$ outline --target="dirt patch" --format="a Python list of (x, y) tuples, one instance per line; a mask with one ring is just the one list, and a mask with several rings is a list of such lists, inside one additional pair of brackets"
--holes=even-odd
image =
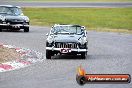
[(6, 62), (9, 61), (15, 60), (20, 58), (20, 54), (16, 52), (16, 50), (15, 49), (11, 49), (1, 46), (0, 47), (0, 63)]

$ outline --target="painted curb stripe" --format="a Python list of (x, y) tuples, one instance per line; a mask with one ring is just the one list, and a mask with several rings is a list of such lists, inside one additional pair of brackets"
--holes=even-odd
[(10, 61), (5, 63), (1, 63), (0, 66), (0, 72), (3, 72), (17, 69), (25, 67), (30, 65), (39, 61), (39, 62), (42, 61), (43, 61), (43, 57), (42, 53), (39, 53), (39, 52), (24, 48), (20, 48), (13, 46), (9, 45), (5, 45), (1, 43), (0, 42), (0, 46), (1, 46), (11, 49), (15, 49), (17, 53), (18, 52), (21, 56), (22, 57), (14, 61)]
[(10, 65), (6, 64), (0, 64), (0, 68), (3, 68), (5, 70), (9, 70), (14, 68)]

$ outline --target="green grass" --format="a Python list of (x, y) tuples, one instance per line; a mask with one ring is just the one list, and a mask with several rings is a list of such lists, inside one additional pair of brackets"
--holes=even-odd
[(34, 0), (14, 0), (17, 1), (37, 1), (35, 2), (40, 1), (44, 1), (44, 2), (48, 1), (49, 3), (49, 1), (53, 2), (57, 1), (62, 2), (70, 2), (68, 1), (73, 2), (131, 2), (132, 0), (36, 0), (38, 1)]
[(29, 16), (32, 25), (50, 26), (56, 24), (78, 24), (83, 25), (87, 27), (87, 29), (92, 30), (107, 31), (128, 32), (132, 32), (132, 8), (23, 8), (25, 15)]

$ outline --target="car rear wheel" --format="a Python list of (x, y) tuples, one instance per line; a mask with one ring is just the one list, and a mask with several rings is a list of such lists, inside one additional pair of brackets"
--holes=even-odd
[(81, 57), (82, 59), (86, 59), (86, 52), (82, 52), (84, 53), (81, 53)]
[(24, 30), (24, 32), (29, 32), (29, 27), (25, 27)]
[(47, 50), (46, 51), (46, 59), (51, 59), (52, 53), (51, 51)]

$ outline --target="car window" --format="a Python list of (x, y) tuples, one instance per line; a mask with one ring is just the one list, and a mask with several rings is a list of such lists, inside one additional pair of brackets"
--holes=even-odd
[(76, 26), (58, 26), (54, 27), (51, 31), (51, 33), (62, 34), (82, 34), (83, 33), (83, 29), (80, 28), (82, 27)]
[(7, 12), (5, 7), (0, 7), (0, 13), (6, 13)]
[(21, 15), (22, 13), (21, 9), (16, 7), (0, 7), (0, 13), (4, 14), (17, 15)]

